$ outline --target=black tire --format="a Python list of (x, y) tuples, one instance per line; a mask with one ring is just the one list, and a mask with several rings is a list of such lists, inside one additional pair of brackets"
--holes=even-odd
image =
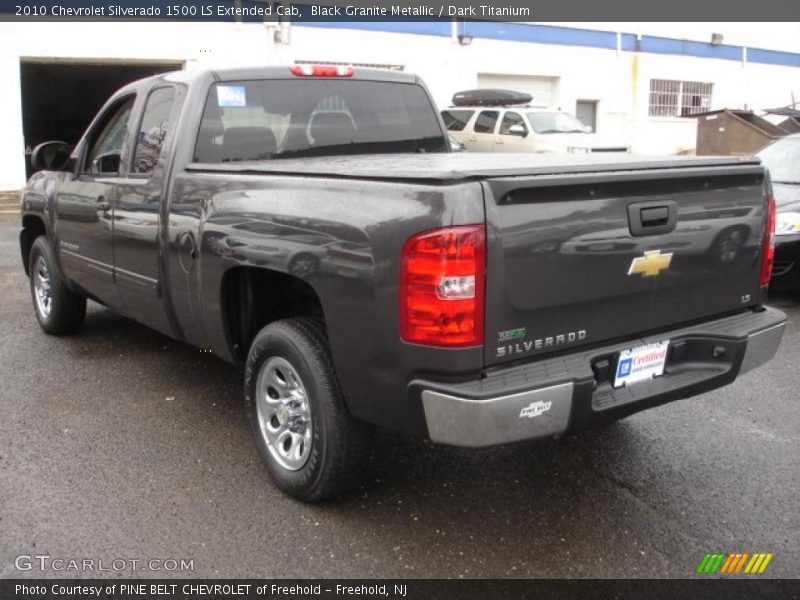
[[(332, 363), (324, 326), (321, 321), (310, 318), (293, 318), (275, 322), (262, 329), (253, 341), (247, 358), (245, 374), (245, 400), (247, 415), (258, 451), (276, 485), (284, 492), (300, 500), (310, 502), (325, 500), (349, 489), (358, 482), (364, 460), (369, 450), (370, 428), (350, 415), (345, 405)], [(263, 428), (263, 410), (260, 418), (257, 403), (260, 375), (275, 358), (287, 361), (299, 376), (310, 408), (310, 421), (312, 425), (310, 450), (305, 464), (292, 470), (280, 464), (279, 460), (270, 449)]]
[[(29, 256), (29, 278), (32, 301), (37, 319), (43, 331), (51, 335), (64, 335), (77, 332), (84, 323), (86, 311), (86, 298), (70, 291), (66, 286), (56, 263), (49, 243), (45, 236), (38, 236), (33, 244)], [(37, 298), (37, 277), (41, 285), (41, 277), (45, 272), (49, 281), (49, 311)]]

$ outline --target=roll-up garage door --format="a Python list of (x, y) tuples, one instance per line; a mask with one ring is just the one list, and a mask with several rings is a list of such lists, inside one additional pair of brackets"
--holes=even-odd
[(507, 89), (529, 93), (533, 98), (531, 105), (552, 108), (556, 108), (556, 84), (558, 78), (554, 77), (482, 73), (478, 75), (478, 88), (487, 88)]

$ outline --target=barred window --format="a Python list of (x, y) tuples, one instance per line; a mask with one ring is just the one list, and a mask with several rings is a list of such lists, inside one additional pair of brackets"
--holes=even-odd
[(704, 112), (710, 110), (713, 83), (652, 79), (650, 82), (649, 115), (657, 117), (687, 116)]

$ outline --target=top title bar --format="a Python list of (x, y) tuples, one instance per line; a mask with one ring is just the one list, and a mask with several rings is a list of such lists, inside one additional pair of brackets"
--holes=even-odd
[(464, 19), (508, 21), (694, 21), (796, 21), (800, 15), (800, 4), (795, 0), (762, 0), (757, 3), (720, 3), (714, 0), (674, 0), (659, 3), (636, 0), (398, 0), (326, 0), (322, 3), (300, 2), (276, 2), (272, 0), (123, 0), (0, 0), (0, 21), (56, 21), (65, 20), (88, 21), (100, 20), (121, 21), (145, 20), (232, 22), (266, 22), (429, 21)]

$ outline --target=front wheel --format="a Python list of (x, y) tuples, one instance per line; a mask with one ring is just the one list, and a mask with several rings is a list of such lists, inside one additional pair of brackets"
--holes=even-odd
[(321, 501), (344, 491), (357, 481), (361, 465), (368, 452), (369, 430), (367, 426), (353, 418), (346, 409), (332, 363), (324, 328), (320, 321), (308, 318), (292, 318), (273, 323), (262, 329), (253, 342), (247, 359), (245, 377), (245, 399), (248, 417), (259, 454), (278, 487), (288, 494), (304, 501)]
[(66, 286), (55, 262), (51, 248), (45, 236), (39, 236), (33, 243), (29, 258), (29, 273), (31, 294), (37, 319), (43, 331), (52, 335), (61, 335), (77, 332), (81, 327), (85, 319), (86, 309), (86, 298), (72, 292)]

